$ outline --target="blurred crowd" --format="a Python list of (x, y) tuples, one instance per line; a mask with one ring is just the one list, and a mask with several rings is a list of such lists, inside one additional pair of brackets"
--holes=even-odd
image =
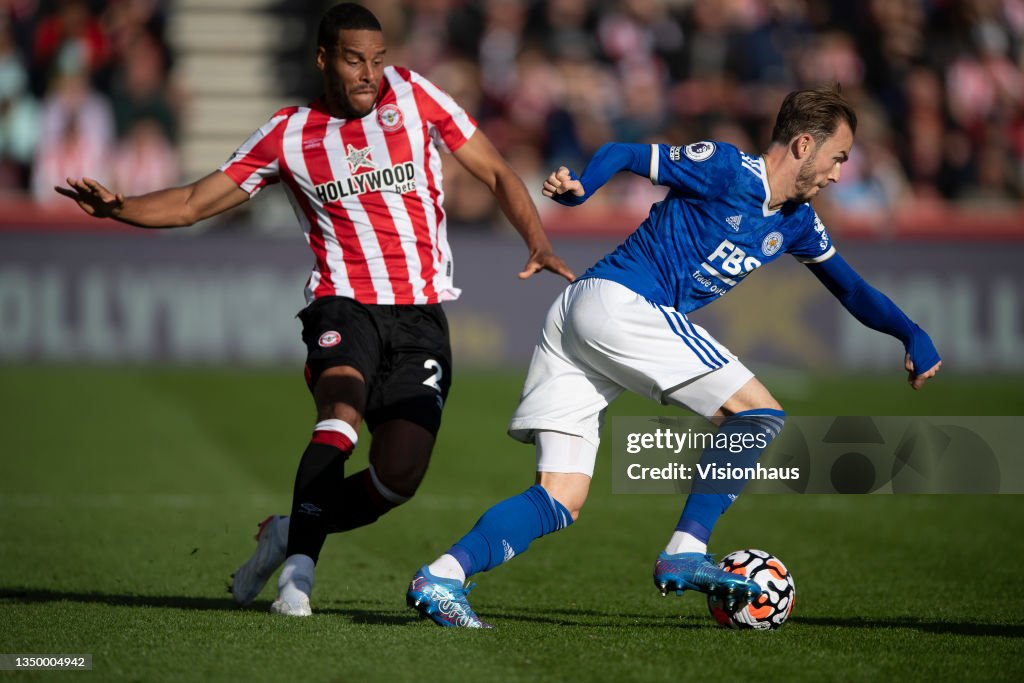
[(171, 82), (171, 53), (163, 37), (164, 3), (154, 0), (119, 0), (94, 4), (83, 0), (64, 0), (49, 3), (30, 0), (5, 0), (0, 7), (0, 196), (29, 196), (42, 203), (60, 200), (51, 188), (66, 177), (88, 175), (103, 179), (119, 190), (131, 195), (178, 182), (180, 174), (176, 145), (179, 116)]
[[(1024, 195), (1024, 0), (480, 0), (366, 0), (383, 22), (390, 50), (388, 60), (421, 71), (450, 92), (469, 111), (535, 191), (549, 170), (563, 164), (576, 169), (606, 140), (683, 144), (702, 139), (723, 140), (752, 153), (764, 149), (781, 99), (789, 90), (837, 81), (858, 111), (860, 128), (841, 183), (821, 196), (834, 208), (852, 212), (886, 214), (908, 204), (954, 202), (987, 207), (1019, 206)], [(54, 181), (88, 169), (127, 194), (181, 181), (176, 149), (179, 118), (171, 56), (164, 38), (165, 4), (154, 0), (114, 0), (110, 2), (7, 0), (0, 18), (0, 193), (26, 193), (48, 202)], [(455, 165), (449, 164), (447, 206), (454, 223), (467, 226), (494, 225), (494, 198)], [(608, 206), (646, 207), (664, 193), (643, 180), (623, 178), (593, 200)], [(286, 3), (313, 25), (327, 2)], [(310, 68), (307, 88), (306, 99), (316, 94), (316, 75)]]
[[(859, 130), (841, 182), (820, 197), (831, 209), (884, 216), (906, 205), (952, 201), (987, 207), (1019, 206), (1024, 193), (1024, 0), (624, 0), (617, 2), (574, 0), (488, 0), (472, 3), (455, 0), (417, 0), (401, 3), (377, 3), (405, 47), (398, 58), (435, 79), (475, 114), (485, 130), (535, 187), (548, 170), (562, 164), (578, 169), (605, 140), (683, 144), (702, 139), (723, 140), (755, 154), (766, 146), (779, 104), (789, 90), (838, 82), (859, 113)], [(611, 206), (644, 208), (663, 194), (641, 179), (624, 178), (594, 199)], [(457, 211), (486, 223), (492, 209), (483, 199), (453, 196)]]

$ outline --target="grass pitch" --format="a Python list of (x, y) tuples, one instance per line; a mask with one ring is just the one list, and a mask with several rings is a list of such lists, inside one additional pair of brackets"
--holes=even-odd
[[(489, 506), (532, 483), (533, 451), (503, 436), (522, 378), (514, 373), (457, 376), (431, 470), (417, 498), (371, 527), (329, 539), (318, 569), (312, 619), (286, 619), (269, 616), (270, 586), (251, 609), (237, 609), (226, 592), (229, 574), (251, 551), (256, 522), (268, 513), (287, 511), (295, 465), (307, 438), (312, 410), (298, 372), (197, 371), (0, 367), (0, 653), (92, 653), (95, 681), (386, 681), (453, 680), (517, 681), (838, 680), (1021, 680), (1024, 630), (1018, 565), (1024, 546), (1024, 500), (1016, 496), (745, 496), (719, 524), (712, 549), (720, 554), (742, 547), (761, 547), (780, 556), (795, 574), (798, 595), (792, 619), (777, 633), (733, 632), (714, 627), (701, 595), (661, 598), (650, 581), (651, 566), (677, 520), (681, 502), (673, 496), (611, 496), (608, 453), (602, 451), (590, 501), (576, 526), (535, 543), (528, 554), (477, 579), (473, 608), (498, 628), (485, 632), (442, 629), (419, 619), (403, 603), (411, 572), (443, 551)], [(791, 415), (1024, 414), (1020, 380), (977, 380), (944, 375), (915, 395), (897, 377), (819, 380), (798, 374), (765, 380)], [(614, 405), (613, 414), (656, 414), (671, 411), (630, 395)], [(69, 672), (5, 672), (0, 680), (66, 679)], [(349, 471), (364, 467), (366, 446), (359, 446)]]

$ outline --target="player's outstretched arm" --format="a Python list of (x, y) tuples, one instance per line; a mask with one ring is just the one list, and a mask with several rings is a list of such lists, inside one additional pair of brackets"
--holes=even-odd
[(809, 269), (829, 290), (855, 318), (868, 327), (892, 335), (904, 343), (906, 353), (904, 366), (908, 372), (908, 382), (916, 391), (941, 368), (942, 361), (929, 335), (911, 320), (886, 296), (872, 287), (837, 253), (821, 263), (808, 264)]
[(554, 254), (549, 240), (543, 228), (538, 212), (523, 182), (482, 132), (478, 130), (454, 153), (455, 158), (471, 173), (488, 187), (495, 196), (504, 214), (522, 237), (529, 250), (529, 258), (519, 277), (525, 279), (542, 270), (549, 270), (571, 281), (576, 277), (563, 260)]
[(148, 228), (166, 228), (188, 226), (241, 204), (249, 198), (249, 194), (243, 190), (223, 172), (216, 171), (187, 186), (162, 189), (144, 195), (129, 197), (113, 192), (95, 180), (88, 178), (67, 178), (67, 187), (54, 187), (57, 192), (74, 200), (85, 213), (100, 218), (110, 218), (139, 227)]
[(583, 203), (616, 174), (627, 170), (645, 177), (650, 175), (651, 145), (612, 142), (602, 145), (590, 160), (579, 178), (564, 166), (549, 175), (544, 184), (543, 194), (564, 205), (575, 206)]

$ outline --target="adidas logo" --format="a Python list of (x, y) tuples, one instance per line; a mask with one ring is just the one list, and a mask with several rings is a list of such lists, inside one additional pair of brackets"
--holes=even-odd
[(727, 218), (726, 221), (729, 225), (735, 231), (739, 231), (742, 219), (742, 215), (736, 215)]
[(513, 558), (514, 558), (516, 553), (509, 543), (504, 539), (502, 539), (502, 543), (504, 551), (504, 557), (503, 562), (507, 562)]

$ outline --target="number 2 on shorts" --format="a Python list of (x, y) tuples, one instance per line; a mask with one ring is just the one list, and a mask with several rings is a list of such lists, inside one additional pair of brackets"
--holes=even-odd
[(441, 389), (440, 382), (443, 375), (443, 371), (442, 367), (438, 361), (433, 359), (425, 360), (423, 367), (428, 370), (432, 370), (434, 373), (421, 383), (432, 388), (441, 394)]

